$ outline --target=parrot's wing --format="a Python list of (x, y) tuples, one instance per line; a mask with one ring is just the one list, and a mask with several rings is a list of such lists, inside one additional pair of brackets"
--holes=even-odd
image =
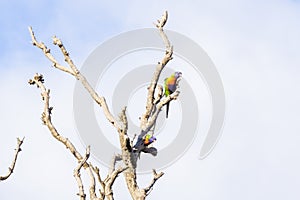
[(176, 84), (170, 84), (169, 86), (168, 84), (168, 89), (170, 92), (171, 93), (175, 92), (176, 88)]
[(144, 148), (142, 151), (145, 153), (149, 153), (153, 156), (156, 156), (158, 151), (157, 150), (155, 147), (152, 147), (148, 148)]

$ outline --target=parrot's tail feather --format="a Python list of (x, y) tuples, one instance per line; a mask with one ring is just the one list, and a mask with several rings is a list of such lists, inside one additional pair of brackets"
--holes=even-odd
[(168, 118), (168, 115), (170, 102), (169, 101), (166, 105), (166, 118)]

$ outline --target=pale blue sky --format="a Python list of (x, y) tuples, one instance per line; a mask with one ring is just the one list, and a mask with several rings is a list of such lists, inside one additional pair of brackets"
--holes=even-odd
[[(167, 9), (169, 13), (168, 28), (186, 35), (199, 44), (213, 60), (219, 72), (224, 84), (227, 102), (226, 119), (222, 137), (213, 152), (204, 160), (196, 160), (202, 143), (200, 135), (184, 157), (165, 170), (166, 174), (157, 184), (148, 199), (207, 199), (211, 200), (268, 199), (278, 200), (285, 199), (300, 199), (298, 188), (300, 181), (300, 141), (299, 130), (300, 96), (298, 92), (300, 88), (300, 59), (299, 54), (300, 38), (300, 5), (298, 1), (277, 0), (271, 1), (178, 1), (175, 6), (174, 1), (91, 1), (31, 1), (1, 1), (0, 6), (0, 45), (0, 88), (1, 92), (0, 105), (0, 122), (1, 126), (0, 139), (0, 174), (5, 173), (9, 165), (15, 146), (15, 138), (25, 136), (25, 142), (14, 173), (9, 180), (0, 183), (0, 199), (76, 199), (77, 187), (72, 174), (76, 163), (69, 153), (52, 138), (40, 120), (42, 105), (39, 93), (36, 88), (27, 85), (27, 81), (34, 73), (39, 72), (45, 74), (47, 86), (52, 89), (52, 104), (55, 108), (53, 117), (59, 130), (76, 144), (82, 153), (84, 149), (75, 131), (72, 109), (72, 95), (75, 80), (67, 75), (50, 68), (50, 64), (38, 50), (31, 45), (27, 26), (32, 25), (39, 40), (44, 42), (53, 49), (50, 37), (55, 34), (63, 40), (76, 64), (80, 66), (91, 52), (100, 44), (113, 36), (123, 32), (139, 28), (152, 27), (152, 23)], [(118, 199), (130, 199), (121, 175), (115, 185), (122, 189), (114, 189)], [(149, 180), (149, 176), (142, 176), (141, 183), (146, 184)]]

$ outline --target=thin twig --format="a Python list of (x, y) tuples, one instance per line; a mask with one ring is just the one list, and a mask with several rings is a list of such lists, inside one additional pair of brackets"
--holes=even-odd
[(80, 198), (81, 200), (85, 200), (86, 196), (86, 194), (84, 192), (84, 188), (81, 177), (80, 171), (83, 166), (86, 162), (90, 155), (90, 146), (88, 146), (86, 150), (86, 152), (84, 158), (80, 161), (78, 165), (74, 170), (73, 174), (77, 182), (79, 189), (79, 193), (77, 194)]
[(104, 189), (105, 191), (105, 185), (101, 178), (100, 173), (100, 171), (98, 167), (96, 166), (95, 168), (91, 163), (90, 165), (94, 173), (96, 174), (97, 180), (100, 185), (100, 187), (99, 192), (101, 196), (99, 197), (103, 199), (105, 198), (105, 194)]
[(29, 84), (33, 85), (37, 85), (37, 86), (41, 91), (42, 99), (44, 102), (44, 110), (41, 118), (43, 122), (48, 128), (54, 138), (60, 142), (65, 145), (66, 148), (70, 150), (70, 151), (79, 162), (83, 159), (82, 155), (78, 152), (73, 144), (66, 138), (59, 134), (57, 130), (53, 124), (51, 119), (51, 115), (53, 107), (50, 107), (49, 104), (50, 95), (50, 91), (49, 89), (47, 90), (43, 83), (44, 83), (43, 75), (39, 74), (34, 74), (36, 75), (32, 78), (34, 79), (29, 80)]
[(95, 190), (96, 192), (96, 184), (94, 175), (92, 170), (91, 163), (90, 163), (87, 169), (87, 171), (90, 177), (90, 185), (89, 189), (90, 199), (92, 200), (97, 199), (97, 196)]
[(153, 169), (153, 176), (154, 176), (149, 186), (146, 188), (144, 190), (147, 196), (148, 195), (149, 195), (152, 190), (154, 185), (158, 179), (162, 177), (164, 174), (165, 173), (161, 172), (158, 174), (157, 174), (156, 170)]
[(32, 28), (33, 27), (28, 27), (31, 36), (32, 42), (32, 43), (35, 47), (36, 46), (42, 50), (44, 54), (52, 63), (54, 67), (70, 74), (74, 76), (76, 74), (73, 71), (64, 66), (60, 65), (56, 59), (53, 56), (50, 52), (51, 50), (47, 48), (47, 47), (44, 43), (40, 42), (37, 41), (33, 31)]
[(9, 178), (12, 173), (13, 173), (16, 163), (19, 153), (20, 151), (21, 153), (21, 145), (22, 145), (25, 138), (24, 136), (23, 139), (19, 140), (21, 139), (17, 138), (17, 148), (16, 146), (14, 157), (12, 162), (9, 168), (8, 169), (8, 173), (6, 175), (2, 176), (0, 176), (0, 181), (7, 180), (5, 179)]

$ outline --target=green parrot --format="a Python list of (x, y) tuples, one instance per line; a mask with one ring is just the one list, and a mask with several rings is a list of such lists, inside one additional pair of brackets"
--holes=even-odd
[[(164, 95), (167, 97), (173, 93), (176, 89), (176, 85), (177, 79), (181, 77), (182, 75), (182, 73), (180, 72), (176, 72), (174, 73), (169, 77), (164, 80), (164, 86), (165, 92), (164, 90)], [(168, 118), (169, 106), (170, 102), (169, 101), (166, 105), (166, 118)]]

